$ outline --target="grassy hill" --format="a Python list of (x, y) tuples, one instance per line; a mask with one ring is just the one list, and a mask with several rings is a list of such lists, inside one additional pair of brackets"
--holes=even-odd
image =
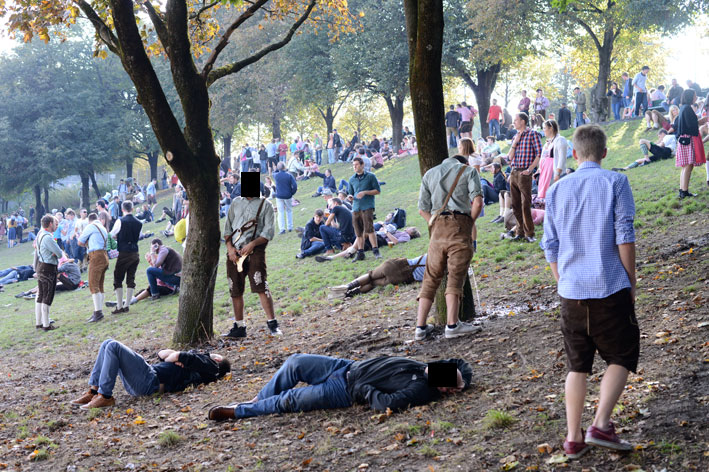
[[(313, 469), (318, 470), (498, 470), (517, 462), (514, 470), (551, 470), (560, 466), (546, 463), (558, 454), (564, 429), (563, 396), (564, 366), (555, 285), (538, 245), (499, 241), (502, 226), (489, 223), (499, 212), (494, 204), (478, 222), (478, 252), (472, 260), (486, 327), (478, 337), (448, 341), (439, 334), (427, 343), (412, 343), (417, 287), (388, 287), (344, 302), (326, 300), (327, 287), (345, 282), (378, 265), (372, 257), (354, 265), (347, 259), (320, 264), (313, 259), (295, 260), (300, 242), (295, 232), (276, 236), (267, 248), (268, 280), (284, 335), (280, 340), (267, 338), (264, 315), (254, 294), (246, 294), (248, 338), (242, 342), (214, 342), (211, 347), (233, 359), (234, 371), (230, 379), (182, 394), (133, 399), (117, 387), (118, 407), (111, 412), (76, 412), (65, 403), (83, 389), (99, 343), (108, 336), (123, 341), (147, 356), (169, 344), (179, 302), (175, 296), (133, 305), (128, 315), (110, 316), (98, 324), (85, 323), (93, 308), (88, 290), (57, 294), (51, 312), (61, 329), (47, 333), (34, 331), (34, 303), (12, 296), (35, 285), (31, 281), (7, 286), (0, 296), (0, 349), (5, 361), (0, 367), (0, 468), (42, 470), (120, 470), (130, 467), (145, 470)], [(640, 445), (636, 452), (622, 458), (596, 451), (574, 464), (604, 470), (624, 470), (634, 464), (646, 469), (706, 470), (709, 465), (706, 428), (709, 363), (707, 289), (707, 206), (709, 198), (704, 167), (695, 170), (690, 188), (699, 198), (677, 200), (679, 171), (670, 160), (628, 171), (637, 206), (639, 296), (636, 308), (643, 335), (640, 372), (632, 378), (617, 414), (624, 436)], [(214, 426), (204, 418), (210, 404), (250, 399), (290, 353), (305, 352), (353, 358), (405, 354), (422, 360), (458, 356), (471, 360), (475, 368), (474, 387), (459, 397), (390, 417), (373, 417), (365, 408), (265, 418)], [(420, 227), (424, 237), (381, 251), (385, 257), (414, 257), (427, 251), (425, 224), (416, 211), (420, 174), (416, 156), (388, 163), (376, 176), (386, 182), (377, 198), (377, 216), (381, 219), (396, 206), (408, 211), (408, 224)], [(640, 157), (637, 140), (655, 137), (638, 121), (608, 125), (609, 151), (604, 168), (623, 166)], [(310, 196), (322, 179), (300, 182), (294, 216), (295, 226), (303, 226), (324, 201)], [(225, 331), (231, 324), (231, 308), (224, 268), (219, 268), (215, 294), (215, 332)], [(32, 262), (32, 247), (25, 243), (16, 249), (0, 248), (0, 268)], [(350, 164), (330, 165), (337, 180), (352, 175)], [(47, 462), (30, 462), (26, 456), (34, 449), (47, 451)], [(107, 300), (112, 300), (113, 260), (106, 277)], [(138, 270), (137, 287), (147, 287), (144, 261)], [(583, 421), (588, 422), (598, 397), (592, 395)], [(165, 225), (150, 223), (143, 230), (158, 233)], [(553, 453), (539, 453), (536, 446), (548, 442)], [(178, 454), (163, 437), (175, 434)], [(158, 208), (171, 200), (168, 192), (161, 197)], [(591, 378), (591, 389), (597, 391), (598, 373)], [(140, 243), (141, 254), (148, 251), (148, 240)], [(162, 238), (178, 249), (173, 238)]]

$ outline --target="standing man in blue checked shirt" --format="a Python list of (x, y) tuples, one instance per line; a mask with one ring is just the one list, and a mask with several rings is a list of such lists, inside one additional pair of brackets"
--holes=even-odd
[[(629, 371), (636, 371), (639, 355), (639, 330), (634, 310), (636, 282), (635, 267), (634, 200), (628, 180), (625, 176), (601, 168), (600, 162), (606, 155), (606, 135), (598, 125), (584, 125), (576, 129), (573, 140), (573, 156), (579, 165), (577, 171), (551, 187), (547, 196), (543, 239), (541, 245), (556, 280), (561, 301), (561, 323), (568, 368), (565, 391), (568, 432), (563, 446), (570, 459), (578, 458), (589, 450), (591, 445), (626, 451), (633, 449), (628, 442), (620, 440), (616, 434), (610, 416), (625, 386)], [(596, 350), (609, 366), (601, 382), (599, 403), (594, 420), (584, 436), (581, 426), (586, 390), (586, 376), (591, 373)]]

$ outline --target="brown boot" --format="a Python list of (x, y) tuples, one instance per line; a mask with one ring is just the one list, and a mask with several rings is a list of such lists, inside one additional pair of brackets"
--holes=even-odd
[(104, 317), (104, 316), (101, 310), (97, 311), (94, 311), (91, 317), (88, 321), (90, 323), (101, 321)]
[(78, 398), (71, 401), (70, 403), (73, 405), (84, 405), (89, 403), (96, 395), (97, 394), (92, 393), (92, 389), (89, 389), (85, 394)]
[(90, 402), (80, 407), (82, 409), (88, 410), (92, 408), (102, 408), (111, 407), (115, 405), (115, 397), (105, 398), (102, 394), (97, 394)]

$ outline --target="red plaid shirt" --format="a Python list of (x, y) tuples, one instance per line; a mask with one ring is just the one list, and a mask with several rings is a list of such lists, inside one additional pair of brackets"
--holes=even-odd
[(521, 132), (520, 138), (516, 146), (513, 158), (512, 158), (510, 163), (511, 167), (519, 169), (526, 169), (532, 164), (536, 157), (541, 155), (542, 148), (541, 139), (538, 133), (530, 128), (528, 128)]

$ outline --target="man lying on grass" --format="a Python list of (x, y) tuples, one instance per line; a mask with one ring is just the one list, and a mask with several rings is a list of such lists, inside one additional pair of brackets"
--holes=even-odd
[[(307, 354), (294, 354), (289, 357), (264, 388), (249, 402), (226, 406), (216, 406), (209, 410), (208, 419), (220, 421), (279, 413), (298, 412), (349, 407), (355, 404), (365, 404), (378, 411), (401, 411), (409, 407), (427, 404), (440, 398), (441, 394), (460, 392), (469, 386), (472, 380), (472, 366), (460, 359), (448, 360), (457, 366), (455, 387), (430, 387), (427, 364), (414, 360), (398, 357), (381, 357), (359, 361)], [(294, 388), (299, 382), (308, 383), (306, 387)]]
[(163, 362), (154, 365), (148, 364), (144, 358), (118, 341), (107, 339), (102, 343), (89, 380), (89, 391), (70, 403), (85, 409), (109, 407), (115, 405), (115, 399), (112, 395), (117, 376), (121, 376), (125, 389), (130, 395), (137, 396), (150, 395), (157, 392), (162, 393), (183, 391), (188, 386), (216, 381), (230, 371), (230, 362), (219, 354), (206, 354), (193, 351), (177, 351), (166, 349), (159, 351), (158, 356)]

